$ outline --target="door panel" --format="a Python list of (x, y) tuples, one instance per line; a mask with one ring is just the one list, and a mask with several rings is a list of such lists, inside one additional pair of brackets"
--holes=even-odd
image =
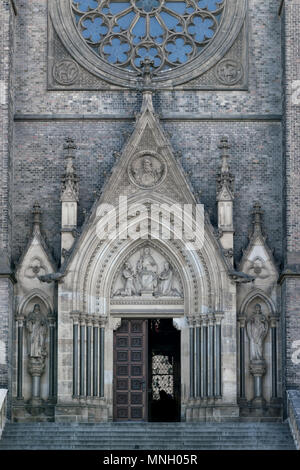
[(120, 328), (114, 332), (114, 421), (140, 421), (147, 420), (147, 385), (148, 331), (148, 320), (122, 320)]

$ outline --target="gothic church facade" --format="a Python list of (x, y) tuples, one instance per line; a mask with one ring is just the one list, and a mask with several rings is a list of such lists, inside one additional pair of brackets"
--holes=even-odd
[(0, 387), (8, 390), (8, 418), (15, 422), (45, 421), (70, 422), (129, 421), (178, 421), (283, 420), (288, 412), (287, 391), (299, 390), (300, 293), (299, 114), (299, 1), (219, 0), (135, 0), (115, 2), (111, 0), (6, 0), (1, 2), (0, 103), (1, 130), (0, 299)]

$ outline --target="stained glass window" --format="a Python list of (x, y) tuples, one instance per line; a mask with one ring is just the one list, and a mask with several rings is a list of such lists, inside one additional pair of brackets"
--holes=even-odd
[(226, 0), (171, 0), (127, 0), (122, 1), (104, 0), (70, 0), (74, 14), (75, 21), (80, 33), (90, 48), (104, 60), (116, 67), (139, 72), (144, 59), (151, 59), (152, 67), (157, 71), (169, 70), (184, 64), (199, 55), (214, 37), (218, 29), (224, 10)]

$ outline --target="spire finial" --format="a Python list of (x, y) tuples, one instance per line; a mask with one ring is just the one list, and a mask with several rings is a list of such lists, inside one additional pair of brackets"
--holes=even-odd
[(261, 205), (257, 200), (254, 204), (252, 213), (253, 217), (254, 232), (255, 231), (262, 231), (262, 217), (264, 213), (265, 212), (261, 209)]
[(234, 178), (232, 174), (230, 172), (229, 165), (228, 161), (230, 157), (229, 152), (230, 146), (228, 142), (228, 138), (225, 136), (223, 136), (220, 141), (220, 143), (218, 147), (221, 151), (221, 161), (222, 161), (220, 173), (218, 179), (218, 187), (219, 191), (225, 186), (227, 186), (230, 191), (233, 191), (233, 186)]
[(41, 215), (42, 213), (41, 208), (39, 202), (36, 201), (33, 206), (32, 215), (33, 213), (33, 231), (34, 233), (38, 231), (39, 232), (40, 232), (41, 224)]
[(220, 141), (219, 148), (223, 152), (221, 153), (222, 165), (221, 172), (222, 174), (229, 173), (229, 167), (228, 163), (229, 155), (228, 151), (230, 148), (230, 146), (228, 142), (228, 138), (225, 136), (223, 136)]
[(77, 148), (72, 137), (67, 137), (64, 145), (66, 165), (66, 169), (65, 173), (62, 178), (62, 183), (61, 198), (65, 197), (77, 200), (78, 198), (78, 180), (74, 166), (73, 161), (75, 158), (75, 151)]

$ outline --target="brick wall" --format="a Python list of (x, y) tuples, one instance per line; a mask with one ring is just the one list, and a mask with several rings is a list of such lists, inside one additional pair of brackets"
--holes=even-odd
[(0, 16), (1, 20), (0, 39), (0, 388), (10, 388), (11, 380), (10, 364), (11, 350), (13, 289), (11, 281), (7, 276), (10, 269), (11, 241), (11, 200), (12, 178), (13, 129), (13, 65), (14, 43), (14, 25), (15, 15), (10, 1), (2, 1), (0, 4)]
[[(183, 151), (183, 165), (187, 170), (192, 169), (194, 176), (192, 180), (194, 187), (202, 191), (202, 199), (211, 215), (212, 221), (216, 223), (215, 177), (219, 159), (218, 143), (221, 136), (227, 133), (232, 145), (232, 167), (237, 179), (237, 194), (235, 206), (236, 236), (236, 256), (241, 256), (241, 249), (246, 246), (248, 229), (251, 224), (249, 213), (254, 200), (259, 198), (266, 211), (266, 227), (271, 248), (275, 249), (278, 262), (282, 260), (281, 233), (282, 222), (281, 209), (282, 172), (281, 143), (281, 74), (280, 21), (277, 14), (278, 5), (274, 2), (262, 2), (258, 0), (249, 0), (249, 90), (244, 92), (179, 91), (155, 93), (155, 109), (162, 115), (170, 118), (162, 123), (169, 133), (174, 149)], [(14, 200), (13, 225), (14, 261), (18, 259), (29, 235), (31, 207), (34, 199), (40, 199), (45, 210), (43, 221), (46, 234), (57, 256), (59, 252), (59, 236), (60, 212), (58, 190), (63, 169), (62, 146), (65, 135), (73, 135), (79, 147), (76, 164), (81, 178), (80, 193), (79, 224), (83, 219), (83, 209), (90, 209), (93, 199), (93, 190), (101, 186), (103, 179), (103, 169), (109, 168), (113, 162), (112, 153), (121, 149), (124, 141), (123, 132), (130, 132), (134, 121), (129, 119), (140, 107), (140, 95), (131, 91), (117, 92), (47, 91), (47, 0), (18, 0), (18, 8), (15, 89), (17, 122), (16, 126), (14, 170)], [(99, 115), (99, 120), (59, 120), (64, 114)], [(206, 115), (225, 116), (225, 119), (205, 120)], [(38, 120), (41, 114), (51, 116), (52, 120)], [(192, 119), (184, 121), (172, 119), (175, 115)], [(111, 120), (100, 120), (103, 114), (112, 116)], [(28, 115), (34, 115), (34, 121), (26, 119)], [(234, 115), (232, 122), (226, 119)], [(116, 114), (121, 120), (113, 119)]]
[[(285, 327), (285, 348), (284, 353), (285, 359), (284, 372), (285, 370), (284, 384), (287, 389), (300, 388), (300, 365), (292, 362), (293, 342), (300, 340), (300, 281), (299, 277), (300, 273), (300, 155), (300, 83), (295, 82), (300, 80), (300, 66), (299, 55), (300, 43), (299, 24), (300, 0), (285, 1), (282, 17), (283, 33), (284, 95), (284, 119), (283, 123), (284, 151), (284, 175), (285, 179), (284, 190), (285, 205), (284, 210), (284, 244), (286, 268), (290, 270), (290, 275), (282, 281), (283, 304)], [(291, 272), (295, 272), (295, 277), (291, 276)]]

